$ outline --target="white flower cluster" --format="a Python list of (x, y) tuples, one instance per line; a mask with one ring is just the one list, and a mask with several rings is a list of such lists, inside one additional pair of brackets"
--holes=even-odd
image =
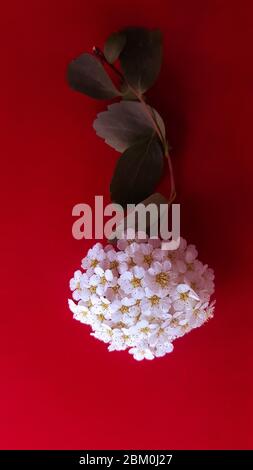
[(76, 319), (92, 328), (91, 335), (109, 345), (109, 351), (128, 350), (136, 360), (149, 359), (163, 356), (173, 350), (173, 341), (193, 329), (200, 326), (213, 316), (214, 302), (210, 303), (210, 297), (214, 290), (214, 275), (212, 270), (198, 260), (196, 248), (192, 245), (187, 245), (186, 241), (181, 238), (179, 249), (172, 251), (161, 250), (161, 241), (152, 239), (144, 240), (118, 240), (117, 249), (109, 245), (104, 248), (100, 243), (96, 244), (82, 261), (83, 271), (77, 270), (70, 282), (73, 298), (76, 302), (69, 300), (69, 306)]

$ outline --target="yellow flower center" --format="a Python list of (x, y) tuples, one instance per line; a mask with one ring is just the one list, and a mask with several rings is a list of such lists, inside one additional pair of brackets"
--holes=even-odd
[(193, 310), (193, 314), (195, 317), (199, 317), (198, 316), (200, 312), (201, 311), (197, 308), (196, 308), (194, 309)]
[(96, 259), (92, 259), (90, 265), (92, 266), (90, 267), (96, 268), (99, 263), (100, 262)]
[(129, 311), (129, 307), (128, 307), (124, 305), (122, 305), (120, 309), (119, 309), (122, 314), (128, 313)]
[(184, 303), (187, 299), (188, 301), (189, 296), (188, 292), (183, 292), (185, 293), (180, 293), (180, 300), (184, 301)]
[(144, 262), (148, 264), (148, 266), (150, 266), (153, 260), (153, 259), (152, 255), (144, 255)]
[(111, 262), (109, 268), (110, 266), (111, 271), (112, 269), (116, 269), (118, 267), (118, 263), (116, 260)]
[(158, 274), (157, 273), (155, 280), (156, 278), (156, 282), (162, 287), (166, 287), (168, 285), (169, 281), (169, 275), (167, 274), (168, 273), (162, 272)]
[(103, 285), (105, 285), (107, 282), (106, 278), (104, 277), (106, 276), (102, 276), (100, 280), (100, 283)]
[(116, 294), (119, 290), (119, 286), (117, 283), (116, 285), (112, 287), (112, 289)]
[(120, 329), (125, 327), (125, 324), (122, 322), (117, 322), (119, 323), (115, 324), (115, 328), (119, 328)]
[(183, 324), (182, 327), (183, 331), (187, 331), (189, 326), (187, 322), (184, 326)]
[(103, 302), (102, 301), (101, 305), (103, 309), (108, 309), (109, 305), (110, 304), (107, 304)]
[(150, 331), (151, 330), (147, 327), (143, 327), (145, 328), (141, 328), (140, 331), (145, 334), (148, 334)]
[(150, 297), (150, 299), (149, 299), (152, 306), (157, 305), (159, 304), (160, 300), (160, 298), (156, 295), (152, 295), (154, 296)]
[(131, 281), (132, 286), (135, 288), (137, 288), (141, 286), (141, 280), (138, 278), (134, 277)]
[(91, 294), (95, 294), (96, 292), (96, 286), (91, 286), (90, 285), (89, 290)]

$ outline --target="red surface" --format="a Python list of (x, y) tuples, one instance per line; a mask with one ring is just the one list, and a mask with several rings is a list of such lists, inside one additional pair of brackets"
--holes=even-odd
[[(252, 448), (252, 251), (252, 202), (249, 197), (252, 184), (252, 85), (253, 73), (252, 30), (253, 10), (251, 1), (186, 0), (149, 2), (141, 0), (137, 2), (65, 0), (11, 1), (1, 4), (0, 26), (1, 70), (0, 88), (1, 138), (2, 241), (1, 324), (0, 448), (57, 448), (61, 449), (88, 448), (194, 449), (199, 448)], [(108, 32), (133, 23), (162, 29), (164, 36), (165, 56), (160, 79), (150, 94), (150, 102), (164, 115), (171, 144), (179, 201), (182, 205), (182, 234), (199, 248), (200, 258), (215, 268), (217, 305), (215, 319), (176, 343), (174, 353), (160, 360), (138, 363), (125, 353), (107, 353), (105, 345), (89, 336), (88, 329), (72, 319), (67, 307), (68, 281), (90, 244), (71, 238), (72, 206), (79, 202), (92, 202), (95, 194), (104, 194), (108, 200), (108, 185), (117, 154), (96, 137), (91, 125), (97, 111), (106, 105), (69, 91), (65, 81), (65, 68), (70, 59), (96, 44), (101, 46)]]

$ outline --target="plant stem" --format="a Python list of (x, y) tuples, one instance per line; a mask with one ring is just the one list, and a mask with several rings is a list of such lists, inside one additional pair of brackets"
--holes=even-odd
[(107, 60), (104, 54), (101, 50), (101, 49), (96, 46), (93, 47), (93, 52), (101, 61), (105, 63), (119, 76), (122, 81), (125, 81), (125, 78), (123, 74), (112, 64)]
[(162, 135), (161, 131), (154, 117), (153, 116), (150, 112), (148, 106), (145, 101), (142, 95), (140, 94), (136, 91), (127, 83), (127, 84), (130, 90), (131, 89), (138, 99), (142, 105), (145, 111), (152, 123), (163, 145), (165, 151), (164, 143), (164, 139)]
[(122, 73), (112, 64), (108, 62), (104, 54), (101, 49), (95, 46), (93, 49), (94, 54), (100, 59), (102, 63), (106, 63), (121, 80), (122, 82), (126, 84), (129, 89), (136, 97), (142, 105), (145, 112), (151, 121), (154, 128), (163, 146), (166, 159), (167, 157), (168, 162), (170, 177), (170, 190), (169, 203), (172, 203), (176, 196), (174, 175), (172, 163), (170, 155), (168, 151), (168, 146), (166, 141), (162, 134), (161, 130), (156, 120), (154, 115), (150, 111), (149, 107), (145, 101), (142, 94), (133, 88), (128, 82)]
[(126, 79), (122, 73), (112, 64), (108, 62), (104, 54), (99, 48), (95, 46), (93, 49), (94, 54), (103, 62), (107, 64), (120, 78), (127, 86), (137, 98), (139, 100), (152, 123), (154, 128), (160, 139), (163, 145), (164, 145), (164, 140), (158, 125), (156, 121), (150, 112), (148, 106), (145, 101), (142, 95), (131, 86)]

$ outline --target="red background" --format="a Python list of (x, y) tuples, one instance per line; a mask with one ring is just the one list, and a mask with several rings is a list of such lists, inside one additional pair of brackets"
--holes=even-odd
[[(2, 249), (1, 324), (0, 448), (112, 449), (117, 448), (141, 449), (252, 448), (252, 436), (252, 233), (250, 192), (252, 185), (252, 86), (253, 72), (252, 33), (252, 2), (245, 0), (178, 0), (140, 1), (28, 0), (10, 0), (1, 5), (0, 26), (1, 70), (0, 80), (2, 209), (1, 220)], [(137, 363), (126, 353), (108, 353), (104, 344), (89, 336), (88, 328), (74, 321), (67, 307), (68, 281), (91, 243), (72, 239), (72, 206), (80, 201), (93, 203), (95, 194), (103, 194), (107, 200), (110, 177), (118, 155), (94, 134), (92, 123), (98, 110), (104, 109), (106, 103), (94, 101), (69, 90), (65, 81), (66, 66), (70, 59), (97, 44), (101, 46), (108, 32), (130, 24), (160, 27), (164, 35), (164, 60), (160, 78), (148, 96), (164, 118), (171, 145), (179, 201), (182, 205), (182, 235), (198, 246), (200, 258), (215, 268), (217, 305), (215, 318), (204, 327), (177, 341), (174, 353), (157, 361)]]

